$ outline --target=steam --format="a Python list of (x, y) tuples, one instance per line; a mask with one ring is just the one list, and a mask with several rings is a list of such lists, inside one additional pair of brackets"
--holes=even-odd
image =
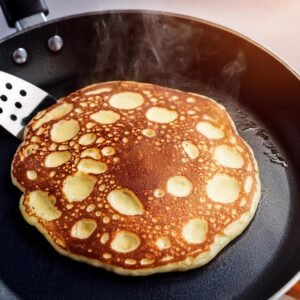
[[(183, 23), (179, 23), (174, 19), (169, 20), (165, 17), (144, 14), (142, 19), (143, 29), (143, 35), (140, 40), (136, 45), (135, 55), (132, 59), (131, 70), (132, 77), (139, 82), (139, 77), (146, 81), (151, 81), (155, 83), (171, 87), (184, 88), (188, 88), (201, 80), (201, 71), (194, 68), (195, 64), (199, 64), (199, 61), (203, 56), (200, 51), (197, 51), (197, 44), (195, 40), (195, 34), (200, 41), (204, 30), (200, 27), (196, 29), (196, 33), (192, 31), (191, 27)], [(195, 51), (196, 55), (184, 55), (184, 53), (190, 53)]]
[(220, 58), (225, 48), (219, 32), (192, 20), (187, 21), (179, 18), (150, 13), (140, 14), (113, 13), (101, 17), (95, 22), (93, 27), (95, 39), (87, 47), (92, 48), (96, 55), (92, 57), (91, 65), (86, 68), (93, 71), (80, 77), (80, 86), (96, 82), (116, 80), (131, 80), (152, 83), (193, 92), (203, 93), (210, 96), (217, 90), (221, 89), (237, 98), (241, 79), (246, 70), (246, 57), (242, 50), (236, 48), (236, 56), (220, 62)]
[(94, 38), (86, 53), (92, 56), (87, 67), (88, 73), (82, 74), (78, 88), (92, 83), (116, 80), (130, 80), (151, 83), (198, 93), (211, 97), (224, 104), (243, 135), (253, 134), (258, 137), (258, 144), (263, 146), (271, 161), (286, 166), (270, 137), (266, 138), (267, 133), (241, 106), (239, 99), (240, 86), (247, 69), (247, 58), (245, 52), (240, 48), (229, 38), (223, 38), (222, 33), (192, 20), (183, 20), (179, 18), (149, 13), (142, 14), (136, 13), (113, 13), (101, 16), (93, 25), (93, 34)]
[(228, 93), (232, 96), (238, 97), (241, 79), (245, 72), (247, 67), (247, 63), (245, 54), (242, 51), (238, 52), (236, 58), (232, 61), (231, 61), (224, 66), (221, 72), (221, 87)]

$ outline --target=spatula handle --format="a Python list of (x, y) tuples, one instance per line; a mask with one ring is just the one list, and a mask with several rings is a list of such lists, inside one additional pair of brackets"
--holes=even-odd
[(15, 27), (17, 21), (28, 17), (34, 15), (41, 13), (45, 14), (43, 15), (48, 15), (49, 11), (47, 6), (44, 0), (0, 0), (0, 4), (9, 27)]

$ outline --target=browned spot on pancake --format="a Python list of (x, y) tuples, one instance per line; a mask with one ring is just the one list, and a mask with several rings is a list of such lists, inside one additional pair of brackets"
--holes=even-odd
[(64, 253), (97, 265), (115, 269), (118, 273), (143, 274), (165, 270), (186, 269), (201, 264), (201, 255), (207, 255), (207, 251), (213, 248), (214, 255), (224, 247), (225, 236), (233, 239), (249, 222), (248, 216), (253, 217), (259, 192), (259, 181), (256, 163), (247, 144), (239, 137), (224, 108), (204, 96), (192, 94), (157, 86), (132, 82), (109, 82), (89, 86), (61, 99), (58, 104), (42, 113), (27, 126), (27, 135), (14, 157), (12, 173), (16, 183), (24, 193), (20, 206), (25, 219), (40, 229), (54, 245)]

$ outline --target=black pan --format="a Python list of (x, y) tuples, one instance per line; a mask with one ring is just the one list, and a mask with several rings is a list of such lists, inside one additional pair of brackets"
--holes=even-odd
[[(272, 54), (253, 42), (227, 29), (205, 21), (166, 13), (139, 11), (111, 11), (76, 16), (47, 23), (14, 35), (0, 42), (0, 69), (30, 81), (57, 97), (63, 96), (76, 89), (95, 82), (115, 80), (133, 80), (158, 84), (204, 94), (212, 97), (226, 106), (236, 123), (240, 133), (253, 148), (261, 171), (262, 197), (256, 216), (246, 231), (219, 254), (211, 263), (199, 269), (181, 273), (173, 273), (133, 278), (123, 277), (60, 256), (35, 228), (28, 225), (20, 215), (18, 204), (20, 193), (10, 182), (10, 165), (14, 153), (20, 141), (0, 128), (0, 290), (0, 299), (268, 299), (300, 270), (300, 90), (299, 76)], [(55, 34), (61, 35), (65, 45), (59, 53), (52, 53), (47, 47), (47, 39)], [(24, 47), (28, 52), (28, 61), (22, 65), (16, 65), (12, 60), (12, 52), (19, 47)], [(6, 90), (0, 87), (0, 94), (4, 94)]]

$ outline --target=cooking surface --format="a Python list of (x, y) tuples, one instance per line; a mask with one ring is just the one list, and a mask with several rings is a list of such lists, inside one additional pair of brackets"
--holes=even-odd
[[(283, 1), (273, 0), (259, 0), (255, 1), (247, 0), (242, 1), (236, 0), (229, 0), (225, 1), (213, 0), (209, 1), (203, 0), (193, 0), (189, 1), (177, 0), (172, 1), (164, 0), (141, 1), (137, 0), (114, 0), (108, 1), (90, 0), (83, 3), (81, 0), (46, 0), (50, 13), (48, 17), (49, 20), (68, 15), (100, 10), (119, 9), (142, 9), (157, 10), (173, 12), (184, 14), (200, 18), (215, 22), (233, 29), (249, 37), (270, 49), (285, 60), (295, 69), (300, 73), (300, 1), (296, 0), (287, 0)], [(0, 9), (0, 39), (9, 34), (15, 31), (8, 28), (3, 18), (2, 12)]]
[[(0, 51), (4, 59), (0, 60), (0, 68), (29, 80), (45, 89), (55, 96), (60, 96), (89, 83), (123, 78), (155, 83), (201, 93), (215, 98), (226, 106), (234, 119), (241, 134), (253, 148), (260, 166), (263, 191), (262, 201), (254, 220), (249, 228), (237, 241), (227, 248), (208, 267), (185, 273), (159, 275), (146, 278), (123, 278), (80, 264), (75, 264), (58, 255), (37, 232), (21, 219), (17, 201), (11, 201), (20, 195), (12, 186), (8, 175), (12, 156), (19, 142), (1, 131), (1, 160), (0, 181), (1, 188), (0, 214), (1, 220), (0, 235), (6, 238), (0, 250), (0, 265), (3, 295), (16, 295), (11, 299), (36, 299), (62, 296), (67, 299), (100, 297), (115, 298), (121, 293), (124, 299), (140, 298), (147, 299), (169, 299), (175, 295), (177, 299), (199, 299), (199, 294), (204, 299), (221, 299), (225, 291), (234, 298), (253, 299), (265, 299), (278, 289), (297, 272), (300, 264), (298, 231), (299, 225), (299, 189), (296, 183), (300, 180), (296, 170), (300, 165), (299, 153), (300, 141), (292, 132), (299, 132), (298, 81), (275, 60), (259, 49), (243, 40), (208, 25), (178, 18), (162, 16), (150, 16), (128, 13), (120, 18), (120, 14), (104, 16), (97, 15), (65, 20), (21, 35), (23, 45), (35, 54), (30, 62), (21, 68), (10, 61), (11, 51), (18, 41), (18, 36), (1, 44)], [(60, 55), (50, 54), (42, 40), (57, 31), (67, 40)], [(153, 35), (148, 33), (161, 32), (157, 39), (149, 40)], [(277, 139), (273, 144), (267, 131)], [(123, 22), (120, 27), (115, 27), (115, 21)], [(286, 159), (280, 158), (281, 147)], [(169, 41), (175, 42), (176, 47), (170, 47)], [(240, 86), (239, 104), (236, 96)], [(153, 51), (161, 56), (157, 61)], [(110, 27), (110, 34), (108, 39), (106, 29)], [(285, 89), (280, 87), (285, 79)], [(83, 49), (82, 45), (93, 45)], [(100, 48), (104, 40), (107, 44)], [(175, 59), (183, 56), (185, 60)], [(162, 22), (166, 26), (161, 30)], [(169, 49), (165, 56), (164, 49)], [(259, 121), (264, 121), (264, 127)]]

